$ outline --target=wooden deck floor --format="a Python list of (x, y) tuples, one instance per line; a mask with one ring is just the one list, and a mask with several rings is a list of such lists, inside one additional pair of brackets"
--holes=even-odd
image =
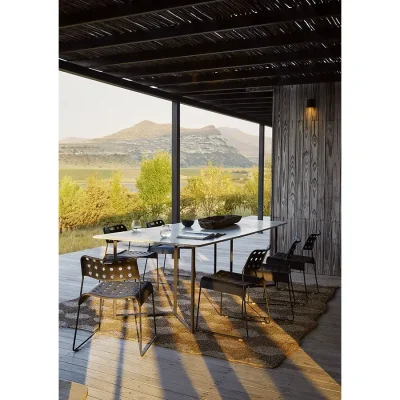
[[(329, 310), (319, 319), (317, 328), (308, 334), (301, 344), (301, 349), (292, 354), (277, 369), (261, 369), (203, 356), (185, 354), (153, 345), (143, 359), (140, 358), (136, 342), (118, 339), (100, 335), (95, 336), (89, 344), (75, 354), (71, 351), (73, 333), (72, 329), (60, 329), (59, 342), (59, 379), (85, 384), (89, 390), (87, 398), (108, 400), (125, 399), (317, 399), (339, 399), (341, 395), (341, 290), (338, 290), (335, 296), (329, 303)], [(80, 257), (84, 254), (101, 256), (105, 249), (100, 247), (79, 252), (60, 255), (59, 285), (60, 301), (76, 298), (79, 294), (80, 280)], [(268, 233), (249, 236), (235, 241), (235, 249), (234, 270), (240, 271), (250, 251), (256, 248), (265, 248), (270, 239)], [(213, 255), (212, 246), (197, 250), (197, 270), (211, 272), (213, 268)], [(218, 245), (218, 262), (221, 268), (227, 268), (229, 264), (229, 243)], [(190, 269), (190, 252), (182, 251), (180, 265), (184, 269)], [(320, 276), (320, 284), (340, 284), (340, 278)], [(80, 330), (78, 338), (83, 339), (88, 333)], [(167, 266), (172, 267), (172, 259), (167, 255)], [(302, 275), (294, 273), (294, 279), (301, 281)], [(308, 279), (312, 282), (313, 277), (309, 274)], [(86, 283), (88, 289), (94, 284)]]

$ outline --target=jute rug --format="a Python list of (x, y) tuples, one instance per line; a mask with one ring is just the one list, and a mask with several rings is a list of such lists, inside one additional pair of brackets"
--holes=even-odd
[[(268, 287), (267, 291), (270, 304), (271, 323), (249, 322), (249, 340), (245, 341), (216, 334), (199, 331), (193, 336), (175, 317), (157, 317), (157, 339), (153, 344), (192, 354), (199, 354), (262, 367), (275, 368), (291, 353), (299, 348), (299, 342), (305, 335), (317, 326), (317, 319), (327, 310), (327, 303), (333, 296), (337, 287), (320, 287), (320, 294), (310, 293), (307, 305), (295, 304), (295, 318), (294, 323), (280, 320), (292, 318), (289, 304), (279, 304), (279, 301), (288, 301), (288, 290), (278, 290), (274, 287)], [(220, 293), (204, 290), (201, 296), (199, 327), (205, 329), (246, 338), (245, 321), (219, 315)], [(113, 320), (113, 300), (105, 300), (100, 334), (137, 341), (138, 323), (133, 317), (123, 320)], [(155, 305), (157, 311), (168, 311), (172, 309), (173, 299), (173, 280), (172, 271), (167, 271), (170, 275), (165, 275), (160, 271), (160, 281), (164, 283), (159, 291), (155, 290)], [(99, 307), (99, 299), (91, 298), (82, 305), (81, 309), (79, 329), (93, 331), (98, 321)], [(59, 304), (59, 327), (75, 328), (78, 301), (74, 299)], [(190, 280), (187, 276), (181, 278), (178, 290), (178, 303), (181, 314), (186, 321), (190, 322)], [(241, 298), (225, 294), (223, 298), (223, 314), (241, 315)], [(153, 318), (146, 317), (141, 319), (143, 323), (144, 343), (153, 335)], [(265, 305), (250, 304), (246, 307), (249, 315), (265, 316)], [(132, 301), (119, 300), (117, 304), (117, 313), (133, 312)], [(250, 302), (255, 303), (263, 301), (263, 288), (250, 290)], [(305, 302), (304, 287), (300, 284), (294, 284), (297, 302)], [(196, 283), (196, 305), (199, 287), (198, 283), (204, 274), (197, 272)], [(143, 307), (142, 312), (152, 312), (150, 298)], [(146, 279), (155, 282), (155, 271), (146, 274)], [(308, 285), (309, 292), (315, 292), (315, 285)], [(185, 275), (188, 271), (181, 271), (181, 275)], [(281, 284), (282, 289), (286, 286)]]

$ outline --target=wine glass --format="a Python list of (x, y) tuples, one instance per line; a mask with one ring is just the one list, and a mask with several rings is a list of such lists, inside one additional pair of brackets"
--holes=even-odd
[(141, 227), (141, 221), (139, 220), (133, 220), (131, 226), (133, 232), (139, 232), (139, 231)]
[(171, 229), (170, 225), (162, 225), (160, 231), (160, 236), (163, 238), (169, 238), (171, 235)]

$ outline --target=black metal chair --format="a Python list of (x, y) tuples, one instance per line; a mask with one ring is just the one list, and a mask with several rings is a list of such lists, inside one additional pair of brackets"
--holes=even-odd
[[(291, 261), (295, 250), (298, 244), (301, 240), (295, 236), (289, 250), (286, 254), (285, 258), (272, 258), (275, 256), (268, 256), (265, 263), (261, 263), (260, 268), (254, 268), (248, 271), (249, 274), (254, 276), (258, 278), (262, 278), (264, 282), (268, 281), (272, 281), (276, 283), (282, 282), (288, 284), (289, 299), (292, 315), (292, 322), (294, 319), (294, 315), (293, 304), (295, 303), (295, 299), (293, 285), (291, 277)], [(293, 296), (293, 302), (291, 301)]]
[[(196, 331), (198, 328), (198, 322), (200, 302), (202, 288), (221, 292), (220, 315), (222, 315), (222, 303), (223, 293), (239, 296), (242, 300), (242, 318), (245, 322), (246, 326), (246, 339), (248, 339), (248, 321), (258, 321), (252, 317), (248, 317), (246, 309), (246, 293), (249, 288), (259, 286), (264, 286), (264, 293), (266, 300), (266, 309), (268, 317), (261, 317), (263, 322), (267, 320), (268, 324), (270, 321), (268, 303), (266, 292), (266, 282), (264, 279), (249, 275), (249, 271), (260, 269), (259, 268), (266, 255), (267, 250), (264, 249), (260, 250), (255, 250), (250, 254), (242, 271), (242, 273), (237, 273), (221, 270), (210, 276), (205, 276), (201, 278), (198, 302), (196, 322)], [(223, 335), (237, 338), (236, 336), (223, 334)], [(217, 332), (207, 331), (213, 333), (219, 333)]]
[[(320, 231), (311, 234), (307, 239), (302, 249), (302, 255), (293, 255), (290, 262), (290, 268), (293, 270), (298, 270), (303, 272), (304, 285), (305, 289), (306, 299), (308, 299), (308, 294), (305, 273), (305, 264), (311, 264), (313, 265), (316, 284), (317, 289), (317, 293), (319, 293), (319, 289), (316, 271), (316, 263), (315, 258), (313, 252), (314, 247), (317, 237), (321, 235)], [(271, 256), (270, 255), (270, 259), (283, 260), (288, 255), (285, 253), (280, 253), (278, 252)], [(305, 254), (303, 253), (308, 252)]]
[[(132, 299), (133, 303), (137, 302), (139, 311), (137, 314), (129, 314), (139, 316), (139, 343), (140, 355), (143, 356), (156, 338), (156, 327), (153, 286), (150, 282), (141, 282), (139, 271), (136, 259), (132, 258), (122, 258), (110, 261), (83, 255), (81, 258), (81, 269), (82, 277), (75, 330), (73, 344), (73, 352), (77, 351), (85, 343), (96, 333), (100, 330), (101, 325), (102, 311), (104, 299), (110, 299), (114, 300), (121, 299)], [(92, 296), (100, 298), (100, 307), (98, 328), (76, 348), (75, 346), (81, 305)], [(154, 327), (154, 335), (143, 351), (142, 340), (142, 318), (141, 307), (151, 294), (152, 298)], [(101, 282), (88, 292), (82, 293), (84, 280), (86, 276), (100, 281)]]
[[(165, 272), (166, 255), (169, 254), (173, 255), (174, 253), (174, 246), (168, 245), (158, 244), (156, 245), (149, 245), (148, 250), (148, 252), (155, 252), (158, 254), (164, 254), (163, 272)], [(146, 227), (148, 228), (157, 227), (165, 225), (165, 222), (162, 220), (154, 220), (156, 221), (151, 221), (146, 223)]]
[[(147, 259), (156, 259), (157, 269), (157, 284), (159, 287), (158, 254), (154, 251), (133, 251), (129, 250), (130, 248), (130, 241), (129, 243), (128, 250), (124, 250), (117, 253), (117, 259), (122, 257), (127, 258), (133, 258), (137, 259), (142, 258), (146, 259), (143, 276), (144, 281), (147, 265)], [(103, 232), (104, 234), (127, 231), (126, 226), (122, 224), (111, 226), (107, 226), (103, 227)], [(114, 254), (107, 254), (108, 244), (113, 244), (113, 240), (106, 240), (106, 248), (105, 252), (104, 259), (109, 260), (114, 260)]]

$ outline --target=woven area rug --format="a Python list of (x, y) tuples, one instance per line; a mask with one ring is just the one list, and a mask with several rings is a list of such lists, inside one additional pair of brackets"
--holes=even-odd
[[(271, 323), (249, 322), (249, 340), (245, 341), (216, 334), (199, 331), (193, 336), (174, 316), (156, 318), (157, 332), (156, 345), (192, 354), (199, 354), (262, 367), (275, 368), (291, 353), (299, 348), (299, 342), (306, 334), (316, 327), (318, 318), (326, 311), (328, 302), (333, 296), (337, 287), (320, 287), (320, 294), (310, 293), (307, 305), (296, 304), (294, 308), (295, 314), (295, 322), (286, 322), (279, 319), (291, 319), (291, 312), (289, 304), (280, 304), (280, 301), (288, 301), (288, 290), (278, 290), (272, 286), (267, 289), (272, 319)], [(245, 321), (219, 315), (220, 293), (204, 290), (201, 296), (199, 327), (205, 329), (246, 338)], [(113, 300), (105, 300), (100, 334), (137, 341), (138, 323), (133, 317), (123, 320), (113, 320)], [(164, 283), (159, 291), (155, 290), (155, 305), (157, 311), (168, 311), (172, 309), (173, 299), (173, 277), (171, 270), (165, 275), (160, 271), (160, 281)], [(100, 299), (91, 298), (81, 306), (79, 330), (93, 331), (98, 321)], [(187, 275), (187, 271), (181, 271), (178, 299), (179, 308), (184, 320), (190, 322), (190, 279)], [(59, 304), (59, 327), (74, 328), (78, 302), (74, 299)], [(239, 316), (241, 312), (241, 301), (239, 297), (225, 294), (223, 298), (223, 313)], [(142, 318), (143, 323), (144, 343), (153, 335), (153, 318)], [(265, 305), (249, 304), (246, 311), (251, 315), (265, 316)], [(133, 312), (132, 301), (119, 300), (117, 304), (117, 313)], [(256, 303), (263, 300), (263, 288), (250, 290), (250, 303)], [(294, 284), (297, 303), (305, 302), (304, 285)], [(198, 296), (199, 282), (204, 273), (196, 273), (196, 305)], [(143, 307), (141, 312), (152, 312), (150, 298)], [(146, 274), (146, 279), (155, 282), (155, 271)], [(309, 292), (315, 292), (315, 285), (308, 285)]]

